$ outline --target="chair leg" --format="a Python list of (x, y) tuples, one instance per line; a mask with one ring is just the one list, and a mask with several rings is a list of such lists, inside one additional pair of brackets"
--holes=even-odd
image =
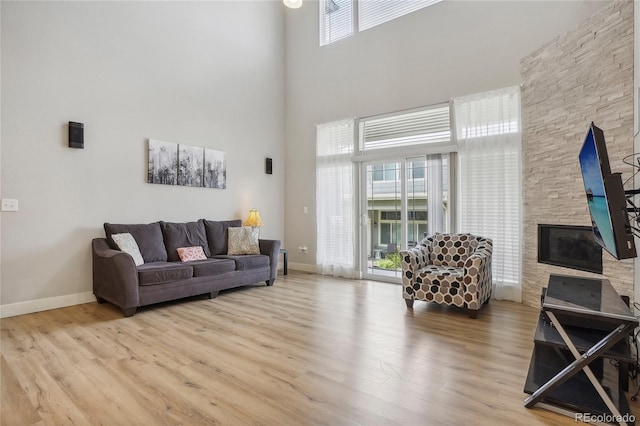
[(406, 304), (407, 308), (411, 309), (413, 308), (414, 300), (412, 299), (404, 299)]
[(478, 314), (478, 310), (468, 309), (468, 315), (470, 319), (476, 319)]

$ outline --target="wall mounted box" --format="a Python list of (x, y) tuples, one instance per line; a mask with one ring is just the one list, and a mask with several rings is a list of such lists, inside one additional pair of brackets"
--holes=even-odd
[(69, 147), (73, 148), (77, 148), (84, 149), (84, 123), (73, 122), (69, 121)]

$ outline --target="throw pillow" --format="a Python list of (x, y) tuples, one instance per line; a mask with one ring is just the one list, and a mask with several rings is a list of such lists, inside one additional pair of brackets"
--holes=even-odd
[(196, 246), (194, 247), (183, 247), (177, 248), (177, 252), (180, 259), (183, 262), (199, 260), (206, 260), (207, 258), (203, 250), (202, 246)]
[(112, 234), (111, 237), (121, 251), (130, 254), (132, 257), (136, 266), (144, 264), (144, 261), (136, 241), (130, 233), (121, 233), (119, 234)]
[(258, 227), (228, 227), (228, 233), (229, 237), (228, 244), (228, 255), (260, 254), (259, 241), (258, 243), (259, 231)]

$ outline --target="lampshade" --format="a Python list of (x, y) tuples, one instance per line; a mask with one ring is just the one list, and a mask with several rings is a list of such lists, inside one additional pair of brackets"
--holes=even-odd
[(283, 0), (284, 5), (288, 7), (289, 8), (296, 9), (302, 6), (302, 0)]
[(258, 227), (263, 226), (263, 223), (259, 213), (256, 209), (251, 209), (247, 218), (244, 223), (244, 226)]

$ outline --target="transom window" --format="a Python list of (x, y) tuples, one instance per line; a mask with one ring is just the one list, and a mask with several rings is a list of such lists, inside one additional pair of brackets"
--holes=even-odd
[(442, 0), (319, 0), (320, 31), (320, 47), (352, 35), (355, 30), (354, 10), (356, 5), (358, 10), (357, 17), (358, 31), (363, 31), (437, 3)]

